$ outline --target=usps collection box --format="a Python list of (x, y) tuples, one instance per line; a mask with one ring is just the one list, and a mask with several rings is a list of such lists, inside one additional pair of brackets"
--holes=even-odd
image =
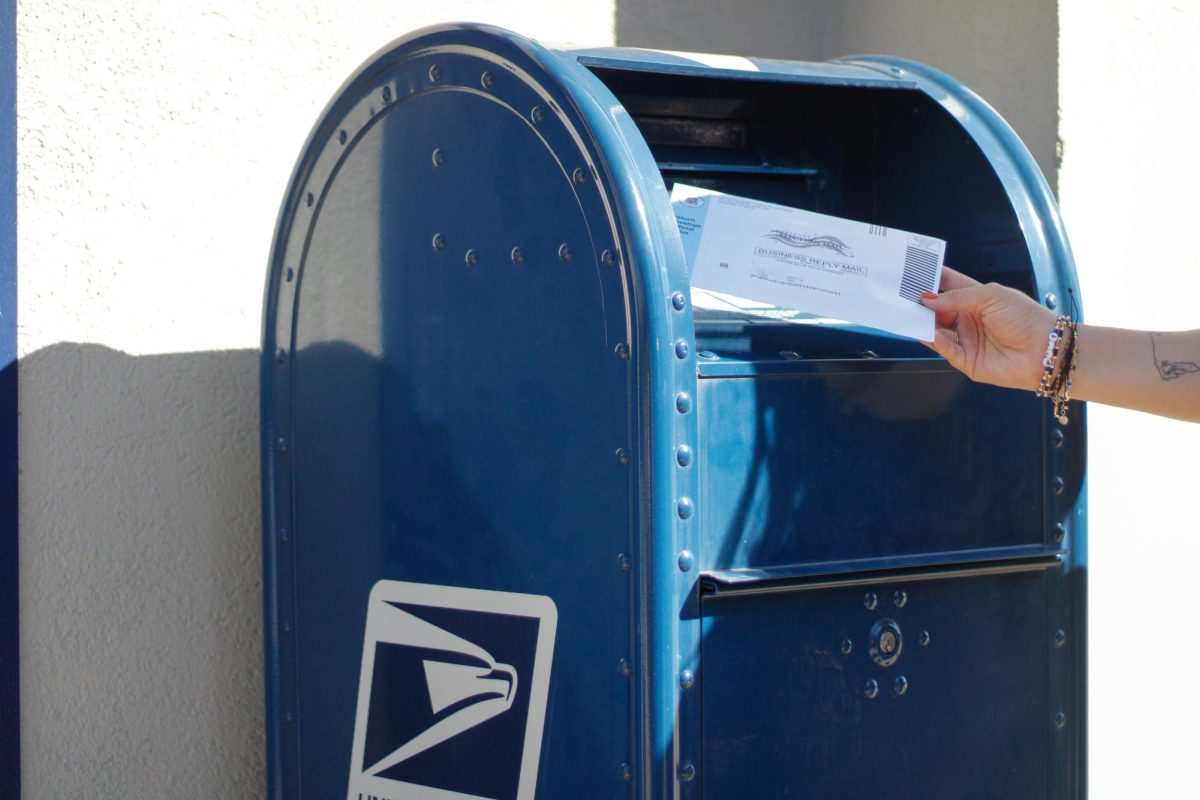
[[(1085, 797), (1085, 419), (1061, 427), (1034, 396), (971, 384), (917, 341), (790, 304), (768, 308), (726, 303), (693, 288), (682, 230), (668, 193), (678, 184), (944, 241), (944, 262), (980, 279), (1005, 283), (1080, 318), (1080, 299), (1072, 259), (1052, 195), (1025, 148), (986, 103), (952, 79), (923, 65), (883, 56), (805, 63), (615, 48), (551, 50), (517, 34), (475, 24), (418, 30), (381, 49), (345, 82), (312, 129), (285, 193), (267, 275), (263, 331), (262, 422), (269, 788), (271, 797), (424, 798), (1035, 798)], [(783, 234), (770, 247), (798, 247)]]

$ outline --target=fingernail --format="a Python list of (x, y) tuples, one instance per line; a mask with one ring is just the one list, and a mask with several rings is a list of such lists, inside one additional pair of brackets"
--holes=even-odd
[(929, 300), (931, 299), (935, 299), (939, 296), (935, 293), (931, 292), (922, 292), (920, 295), (921, 299)]

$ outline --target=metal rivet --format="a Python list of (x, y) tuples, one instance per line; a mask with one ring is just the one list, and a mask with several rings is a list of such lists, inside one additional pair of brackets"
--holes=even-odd
[(289, 541), (289, 531), (285, 528), (281, 528), (279, 531), (279, 537), (281, 541), (285, 543)]
[(1058, 302), (1057, 297), (1052, 293), (1047, 293), (1044, 298), (1045, 305), (1050, 309), (1056, 309)]
[(1064, 524), (1060, 522), (1055, 524), (1053, 531), (1053, 535), (1055, 542), (1060, 542), (1064, 539), (1066, 530)]
[(1058, 448), (1063, 445), (1065, 438), (1064, 431), (1060, 428), (1055, 427), (1051, 434), (1051, 441), (1054, 447)]
[(478, 263), (478, 257), (476, 251), (473, 249), (467, 249), (465, 256), (465, 263), (470, 267), (475, 267)]
[(632, 666), (628, 659), (622, 658), (618, 662), (618, 673), (623, 677), (629, 677), (632, 672)]
[(570, 261), (572, 256), (569, 248), (567, 244), (563, 242), (558, 249), (558, 258), (565, 263)]
[(280, 453), (284, 453), (287, 452), (287, 442), (285, 438), (281, 437), (277, 441), (277, 448)]
[(585, 184), (587, 179), (586, 172), (581, 168), (575, 168), (572, 173), (572, 180), (577, 186), (581, 186)]
[(616, 259), (613, 253), (610, 249), (604, 249), (601, 254), (601, 262), (606, 266), (610, 267), (615, 265)]
[(510, 253), (511, 262), (515, 265), (519, 265), (523, 263), (524, 259), (523, 252), (520, 247), (513, 247)]
[(719, 356), (711, 351), (704, 350), (697, 353), (697, 357), (704, 360), (713, 360), (711, 361), (719, 360)]
[(623, 552), (617, 555), (617, 564), (620, 571), (624, 572), (628, 572), (631, 566), (631, 562), (629, 556)]
[(890, 69), (891, 73), (895, 75), (903, 75), (903, 69), (897, 66), (892, 66)]
[(437, 251), (442, 251), (445, 247), (445, 240), (442, 234), (436, 232), (432, 238), (432, 246)]
[(531, 119), (534, 124), (539, 124), (543, 122), (544, 118), (544, 113), (540, 106), (535, 106), (531, 111)]
[(898, 696), (904, 695), (908, 689), (908, 682), (905, 676), (898, 676), (893, 683), (893, 691)]
[(436, 82), (440, 79), (441, 75), (439, 67), (436, 65), (432, 65), (428, 71), (428, 77), (431, 82)]
[(1065, 489), (1065, 483), (1063, 478), (1059, 476), (1055, 476), (1052, 481), (1052, 490), (1055, 495), (1061, 495)]
[(677, 464), (682, 467), (686, 467), (690, 465), (693, 459), (693, 453), (691, 448), (687, 444), (682, 444), (677, 448), (676, 455)]
[(858, 354), (862, 359), (875, 359), (879, 358), (879, 354), (875, 351), (868, 349), (860, 350)]
[(1060, 628), (1055, 631), (1054, 636), (1054, 642), (1057, 647), (1062, 647), (1066, 641), (1066, 631)]
[(677, 411), (682, 414), (686, 414), (691, 410), (692, 404), (690, 396), (685, 392), (678, 392), (675, 398), (675, 403)]
[(688, 572), (692, 569), (694, 561), (692, 553), (688, 550), (684, 550), (679, 553), (677, 561), (679, 570), (683, 572)]
[(627, 763), (622, 763), (619, 768), (619, 775), (622, 781), (629, 782), (632, 780), (632, 767)]
[(674, 349), (677, 359), (686, 359), (689, 352), (689, 347), (687, 341), (680, 339), (675, 342)]
[(483, 88), (488, 89), (492, 87), (494, 82), (492, 74), (488, 71), (484, 71), (481, 75), (480, 81)]
[(286, 350), (282, 348), (278, 348), (276, 352), (276, 358), (277, 362), (282, 363), (286, 360)]
[(685, 669), (681, 671), (679, 678), (679, 684), (682, 689), (686, 690), (690, 689), (694, 686), (695, 680), (694, 674), (691, 670)]
[(615, 452), (616, 459), (618, 464), (624, 466), (629, 464), (630, 459), (629, 452), (624, 448), (618, 448)]
[(679, 767), (679, 779), (684, 782), (689, 782), (695, 779), (696, 773), (696, 767), (690, 762), (683, 762)]
[(383, 86), (381, 92), (381, 97), (384, 104), (390, 103), (392, 96), (392, 92), (390, 86)]
[(867, 610), (873, 610), (877, 608), (878, 604), (878, 598), (875, 593), (869, 592), (864, 597), (864, 605)]
[(797, 361), (802, 360), (802, 356), (798, 353), (794, 351), (780, 351), (779, 355), (786, 360), (793, 361)]
[(1066, 714), (1061, 711), (1055, 714), (1054, 721), (1055, 727), (1061, 730), (1065, 727), (1066, 723)]
[(907, 605), (908, 597), (904, 590), (896, 590), (893, 595), (893, 599), (894, 605), (898, 608), (903, 608)]
[(295, 272), (292, 267), (287, 267), (285, 271), (285, 282), (291, 282), (294, 280)]
[(343, 145), (347, 142), (348, 136), (345, 130), (339, 130), (338, 137), (339, 144)]
[(928, 630), (922, 630), (918, 635), (918, 644), (922, 646), (928, 646), (931, 640), (931, 636)]
[(621, 342), (614, 346), (614, 353), (618, 360), (625, 361), (629, 359), (630, 355), (629, 347), (625, 342)]
[(692, 501), (686, 497), (678, 499), (677, 506), (677, 514), (680, 519), (688, 519), (692, 516), (694, 509)]
[(852, 641), (848, 638), (842, 640), (840, 647), (840, 650), (843, 655), (848, 655), (852, 652), (853, 646)]
[(312, 192), (307, 192), (305, 198), (306, 206), (311, 207), (314, 203), (314, 196)]
[(866, 680), (864, 687), (864, 695), (868, 700), (872, 700), (876, 698), (879, 692), (879, 686), (877, 681), (873, 679)]
[(283, 716), (284, 722), (289, 724), (293, 722), (295, 718), (294, 712), (289, 709), (284, 711)]
[(678, 311), (684, 310), (686, 303), (686, 297), (680, 292), (674, 292), (671, 296), (671, 300), (673, 308)]
[(444, 152), (439, 148), (435, 148), (432, 152), (431, 158), (434, 166), (439, 167), (444, 164), (445, 160)]

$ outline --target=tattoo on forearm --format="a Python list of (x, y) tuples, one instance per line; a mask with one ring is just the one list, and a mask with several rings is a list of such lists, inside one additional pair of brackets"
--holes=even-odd
[(1159, 339), (1163, 334), (1151, 331), (1150, 335), (1154, 362), (1162, 380), (1172, 380), (1190, 373), (1200, 372), (1200, 365), (1190, 361), (1174, 361), (1159, 357), (1158, 348)]

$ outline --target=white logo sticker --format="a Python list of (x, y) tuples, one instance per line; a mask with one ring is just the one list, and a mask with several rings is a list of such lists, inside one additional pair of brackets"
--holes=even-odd
[(347, 800), (411, 800), (418, 797), (442, 800), (532, 800), (535, 792), (557, 619), (556, 607), (550, 597), (382, 580), (372, 588), (368, 608)]

